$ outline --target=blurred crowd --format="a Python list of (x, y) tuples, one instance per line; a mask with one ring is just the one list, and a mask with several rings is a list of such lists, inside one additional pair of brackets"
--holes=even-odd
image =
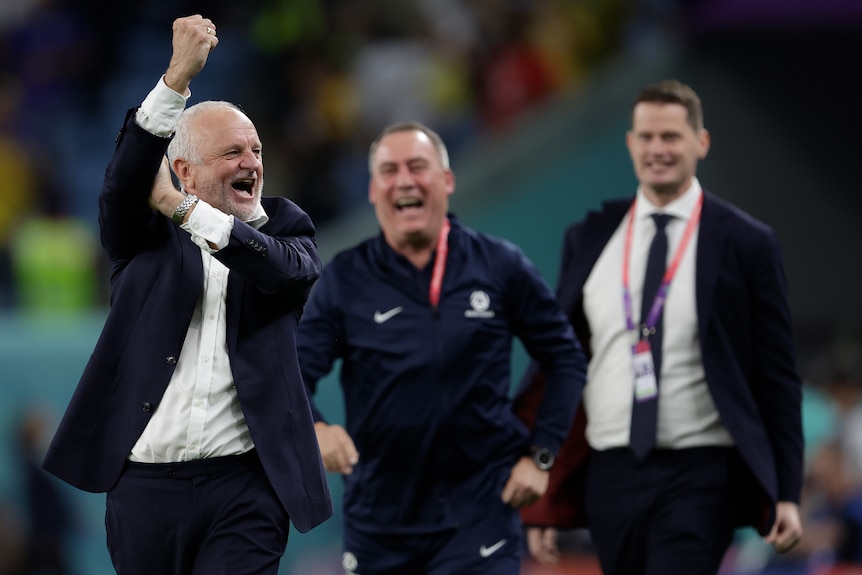
[(22, 0), (0, 7), (0, 209), (0, 309), (44, 310), (85, 309), (106, 303), (105, 275), (98, 246), (95, 200), (124, 110), (138, 103), (157, 78), (173, 17), (202, 12), (216, 21), (221, 44), (211, 60), (211, 72), (192, 87), (192, 98), (229, 99), (243, 106), (260, 129), (267, 163), (267, 195), (284, 195), (298, 202), (319, 226), (365, 203), (368, 144), (381, 127), (394, 120), (414, 119), (432, 126), (446, 139), (453, 159), (478, 136), (503, 132), (536, 105), (575, 89), (590, 70), (620, 47), (640, 4), (621, 0), (277, 0), (245, 3), (161, 0), (105, 3), (89, 0)]
[(0, 575), (70, 575), (76, 571), (73, 566), (70, 538), (76, 528), (76, 518), (67, 487), (41, 469), (41, 462), (54, 428), (53, 412), (44, 405), (34, 403), (21, 411), (9, 424), (8, 435), (9, 440), (10, 466), (14, 468), (16, 497), (10, 499), (7, 492), (0, 499)]

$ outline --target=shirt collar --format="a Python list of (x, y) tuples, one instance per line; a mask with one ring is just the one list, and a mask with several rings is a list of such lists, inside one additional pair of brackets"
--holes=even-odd
[[(376, 251), (378, 260), (388, 265), (392, 265), (396, 261), (402, 261), (408, 264), (413, 270), (413, 267), (406, 258), (394, 250), (386, 240), (382, 230), (380, 230), (376, 237)], [(448, 211), (447, 216), (451, 226), (448, 240), (451, 246), (453, 241), (453, 237), (457, 235), (461, 227), (460, 222), (455, 214)], [(451, 250), (448, 257), (452, 257)]]
[(693, 176), (691, 185), (684, 193), (662, 208), (657, 207), (649, 201), (640, 186), (637, 192), (636, 212), (635, 214), (636, 220), (641, 221), (652, 216), (655, 213), (664, 213), (669, 214), (680, 220), (687, 221), (691, 216), (699, 199), (703, 192), (700, 184), (697, 178)]
[(256, 207), (249, 220), (244, 221), (254, 228), (259, 229), (269, 221), (269, 217), (265, 212), (261, 203), (259, 202)]

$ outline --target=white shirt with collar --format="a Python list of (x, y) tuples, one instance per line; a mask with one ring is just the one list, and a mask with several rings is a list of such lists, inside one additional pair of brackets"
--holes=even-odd
[[(623, 303), (622, 265), (626, 230), (630, 216), (629, 210), (600, 255), (584, 286), (584, 308), (591, 332), (590, 346), (593, 352), (583, 397), (587, 418), (586, 437), (591, 447), (598, 450), (627, 447), (629, 440), (634, 383), (631, 347), (639, 335), (627, 329)], [(694, 231), (669, 288), (663, 314), (662, 360), (659, 389), (657, 447), (674, 449), (710, 445), (732, 445), (732, 440), (721, 420), (707, 387), (700, 351), (695, 291), (695, 274), (699, 226)], [(687, 224), (702, 193), (698, 180), (694, 177), (688, 190), (662, 209), (654, 206), (639, 188), (636, 199), (629, 273), (633, 322), (639, 326), (643, 281), (649, 247), (655, 232), (653, 213), (666, 213), (674, 216), (667, 225), (669, 263), (675, 255)]]
[[(227, 246), (234, 223), (233, 217), (200, 200), (182, 227), (201, 249), (203, 268), (203, 289), (194, 311), (175, 370), (160, 404), (130, 454), (129, 459), (136, 462), (159, 463), (184, 461), (244, 453), (254, 447), (234, 385), (226, 342), (226, 299), (229, 269), (211, 255), (216, 251), (209, 247), (208, 241), (220, 249)], [(170, 137), (190, 94), (183, 96), (169, 88), (162, 78), (143, 102), (136, 115), (136, 123), (149, 132), (162, 137)], [(250, 224), (258, 229), (269, 220), (259, 203)]]

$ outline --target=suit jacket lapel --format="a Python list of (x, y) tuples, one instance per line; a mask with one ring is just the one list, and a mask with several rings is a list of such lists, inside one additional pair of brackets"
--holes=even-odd
[[(730, 228), (726, 224), (727, 213), (721, 202), (704, 190), (704, 202), (698, 236), (695, 289), (699, 328), (704, 334), (709, 323), (714, 300), (714, 293), (720, 270), (721, 256), (729, 237)], [(577, 245), (571, 247), (577, 251), (569, 273), (561, 276), (571, 286), (561, 286), (566, 294), (580, 296), (584, 285), (601, 253), (627, 212), (632, 199), (605, 202), (601, 211), (589, 213), (583, 224), (583, 228), (576, 238)], [(579, 296), (575, 301), (564, 301), (564, 308), (571, 315), (574, 306), (578, 306), (580, 302)]]
[(564, 257), (557, 288), (557, 296), (561, 306), (569, 318), (587, 354), (591, 355), (590, 343), (591, 333), (583, 307), (583, 288), (591, 272), (607, 243), (619, 225), (631, 203), (631, 199), (605, 202), (600, 212), (589, 212), (582, 222), (569, 229), (567, 234)]
[(632, 199), (604, 202), (601, 212), (590, 212), (585, 219), (583, 230), (579, 237), (584, 242), (575, 247), (580, 251), (576, 256), (570, 280), (578, 287), (578, 292), (582, 292), (583, 287), (597, 261), (611, 237), (614, 233), (631, 205)]
[(721, 256), (728, 238), (729, 228), (724, 222), (726, 214), (720, 203), (704, 190), (704, 201), (698, 236), (696, 267), (696, 301), (699, 329), (702, 335), (706, 332), (711, 316), (713, 305), (715, 288), (720, 270)]
[(180, 286), (190, 286), (169, 297), (179, 297), (178, 309), (187, 310), (188, 317), (182, 318), (181, 322), (177, 324), (179, 329), (185, 333), (190, 323), (198, 298), (200, 298), (203, 287), (203, 266), (200, 248), (191, 240), (191, 236), (183, 231), (177, 231), (175, 239), (179, 242), (181, 251), (181, 272), (182, 276)]

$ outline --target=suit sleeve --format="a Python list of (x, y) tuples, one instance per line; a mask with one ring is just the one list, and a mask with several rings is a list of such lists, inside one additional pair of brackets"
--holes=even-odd
[(315, 241), (315, 229), (308, 215), (291, 202), (281, 199), (278, 204), (269, 204), (274, 211), (269, 222), (259, 230), (235, 218), (228, 246), (212, 254), (233, 272), (239, 274), (262, 292), (268, 294), (301, 292), (304, 299), (322, 271)]
[(751, 339), (754, 346), (754, 372), (752, 384), (776, 460), (779, 500), (799, 503), (802, 484), (804, 444), (801, 417), (802, 383), (796, 365), (791, 316), (788, 301), (787, 286), (779, 244), (774, 232), (768, 231), (752, 255), (751, 280), (753, 299), (751, 323), (753, 332)]
[(128, 110), (124, 124), (117, 136), (117, 143), (112, 157), (107, 167), (99, 200), (99, 221), (102, 243), (115, 266), (129, 260), (146, 246), (167, 238), (166, 230), (170, 221), (153, 211), (148, 205), (151, 188), (170, 140), (150, 134), (138, 125), (135, 120), (136, 108)]

